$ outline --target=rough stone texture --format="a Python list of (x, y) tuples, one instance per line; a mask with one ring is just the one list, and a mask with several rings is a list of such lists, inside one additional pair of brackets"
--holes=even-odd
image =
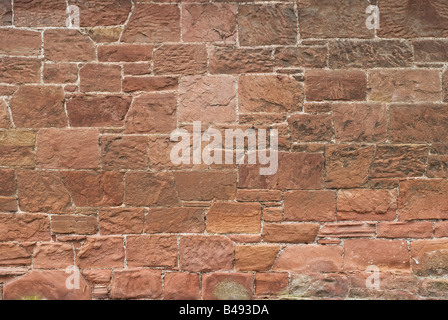
[(75, 95), (71, 100), (66, 101), (66, 105), (70, 126), (75, 127), (123, 127), (126, 116), (131, 104), (131, 98), (111, 95)]
[(333, 113), (334, 131), (336, 142), (354, 142), (358, 141), (371, 143), (374, 142), (378, 143), (387, 141), (387, 114), (385, 105), (375, 104), (346, 104), (342, 103), (334, 105), (332, 109)]
[(169, 133), (176, 128), (176, 98), (172, 93), (160, 94), (148, 94), (143, 94), (134, 99), (133, 103), (126, 117), (126, 133)]
[(179, 208), (151, 208), (145, 218), (145, 233), (202, 233), (205, 229), (204, 212), (203, 208), (192, 207), (190, 208), (179, 207)]
[(441, 92), (440, 75), (439, 70), (431, 70), (424, 69), (420, 70), (375, 70), (369, 73), (369, 100), (384, 102), (408, 102), (431, 101), (440, 101)]
[[(223, 299), (356, 299), (433, 299), (447, 299), (448, 252), (448, 5), (446, 0), (286, 0), (276, 1), (210, 0), (0, 0), (0, 299), (180, 300)], [(243, 132), (245, 150), (253, 139), (248, 130), (255, 130), (257, 141), (277, 129), (278, 147), (265, 162), (265, 147), (259, 142), (255, 164), (249, 151), (237, 152), (235, 140), (225, 139), (227, 134)], [(65, 283), (68, 265), (80, 267), (81, 290), (67, 290)], [(67, 28), (68, 4), (80, 8), (80, 27)], [(369, 289), (365, 282), (371, 280), (370, 264), (380, 268), (380, 290)], [(379, 29), (369, 29), (369, 5), (380, 6)], [(232, 156), (232, 162), (191, 161), (193, 155)], [(182, 154), (191, 158), (179, 164), (170, 158), (180, 149), (185, 142)], [(201, 126), (201, 144), (192, 133), (200, 121)], [(185, 130), (191, 137), (175, 137), (175, 129)], [(266, 148), (273, 147), (274, 141), (268, 138)], [(268, 176), (260, 169), (273, 169)]]
[(328, 70), (308, 70), (305, 75), (305, 93), (307, 100), (313, 101), (336, 100), (365, 100), (366, 96), (366, 87), (367, 83), (366, 74), (362, 71)]
[(446, 196), (448, 192), (448, 183), (444, 180), (411, 180), (400, 182), (400, 194), (398, 200), (398, 216), (400, 220), (436, 219), (446, 219), (448, 212), (448, 204)]
[(50, 271), (44, 270), (42, 271), (33, 271), (15, 281), (9, 283), (4, 287), (3, 296), (5, 300), (19, 300), (31, 297), (37, 297), (41, 300), (84, 300), (91, 299), (91, 288), (87, 281), (82, 277), (80, 277), (80, 290), (69, 290), (66, 286), (67, 273), (64, 271)]
[(291, 77), (285, 76), (266, 76), (245, 76), (240, 78), (238, 87), (239, 91), (239, 111), (244, 112), (271, 112), (275, 113), (301, 111), (303, 96), (303, 85), (298, 81)]
[(448, 8), (448, 4), (444, 1), (436, 0), (427, 1), (421, 0), (403, 0), (398, 2), (393, 0), (386, 0), (384, 1), (379, 1), (379, 8), (382, 13), (381, 22), (381, 26), (378, 32), (379, 37), (398, 38), (429, 37), (446, 37), (448, 34), (448, 25), (447, 27), (448, 16), (447, 12)]
[(372, 40), (358, 41), (346, 40), (348, 41), (331, 41), (329, 50), (330, 54), (329, 59), (329, 66), (334, 69), (345, 68), (388, 68), (411, 67), (413, 57), (411, 44), (408, 42), (394, 40), (370, 41)]
[(213, 204), (207, 214), (207, 233), (259, 233), (261, 230), (261, 205), (257, 204), (243, 204), (222, 202)]
[(214, 76), (193, 76), (182, 77), (179, 86), (179, 91), (180, 99), (178, 111), (178, 117), (179, 121), (186, 122), (200, 121), (209, 123), (216, 122), (216, 114), (220, 113), (220, 118), (217, 122), (226, 123), (230, 123), (235, 122), (237, 117), (236, 112), (236, 79), (231, 76)]
[(36, 128), (59, 127), (67, 127), (67, 118), (64, 109), (64, 93), (61, 87), (51, 86), (23, 86), (18, 89), (10, 101), (10, 107), (13, 120), (17, 127), (22, 128)]
[(355, 0), (351, 0), (342, 2), (337, 5), (331, 0), (298, 0), (300, 28), (300, 33), (303, 38), (374, 38), (374, 30), (367, 29), (365, 24), (366, 16), (365, 11), (368, 4)]
[(126, 252), (127, 264), (131, 267), (176, 267), (178, 259), (177, 254), (177, 237), (172, 235), (147, 235), (145, 236), (129, 236), (127, 239)]
[(175, 42), (180, 40), (180, 11), (177, 5), (145, 4), (136, 4), (130, 19), (122, 35), (122, 41), (127, 42), (149, 43), (162, 42)]
[(42, 168), (53, 169), (63, 168), (70, 169), (94, 169), (99, 167), (100, 157), (100, 152), (98, 142), (99, 131), (92, 129), (70, 129), (66, 130), (52, 129), (46, 129), (39, 132), (38, 141), (38, 147), (36, 156), (38, 165)]
[(272, 5), (247, 4), (239, 7), (238, 26), (240, 44), (244, 46), (259, 45), (282, 45), (295, 44), (297, 41), (297, 19), (293, 6), (288, 4)]
[(116, 271), (111, 285), (110, 294), (112, 299), (140, 299), (144, 298), (149, 299), (158, 299), (162, 294), (162, 275), (160, 270), (149, 270), (145, 269), (139, 270), (130, 270)]
[(71, 198), (69, 193), (65, 187), (61, 178), (60, 174), (54, 172), (34, 171), (18, 171), (17, 176), (19, 203), (21, 209), (27, 212), (63, 213), (69, 213), (72, 209)]
[(347, 188), (361, 187), (367, 185), (369, 174), (369, 168), (371, 163), (374, 150), (371, 146), (351, 145), (329, 145), (326, 149), (326, 183), (327, 187)]
[(180, 238), (179, 247), (179, 256), (180, 266), (182, 270), (194, 272), (206, 272), (222, 270), (229, 270), (233, 269), (233, 257), (234, 253), (233, 242), (224, 236), (184, 236)]
[(77, 266), (80, 268), (124, 268), (124, 260), (123, 237), (92, 237), (87, 239), (77, 254)]
[(183, 40), (189, 42), (213, 42), (218, 41), (235, 42), (236, 38), (236, 18), (237, 6), (234, 4), (211, 3), (209, 4), (187, 4), (182, 7), (182, 20)]
[(89, 37), (76, 30), (55, 30), (49, 29), (44, 32), (44, 50), (46, 58), (52, 61), (63, 61), (80, 62), (95, 60), (95, 51), (94, 44)]

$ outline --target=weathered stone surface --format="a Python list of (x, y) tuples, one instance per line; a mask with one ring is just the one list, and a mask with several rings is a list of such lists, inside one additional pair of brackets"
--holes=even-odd
[(0, 196), (11, 196), (15, 194), (17, 189), (16, 184), (16, 174), (14, 170), (10, 169), (0, 169)]
[(447, 299), (448, 283), (446, 280), (442, 279), (425, 279), (420, 282), (419, 289), (419, 294), (422, 296), (427, 297), (431, 299)]
[(255, 289), (257, 295), (270, 295), (268, 296), (274, 295), (281, 294), (286, 291), (288, 284), (289, 279), (287, 273), (256, 273), (255, 278)]
[(98, 60), (102, 62), (127, 62), (146, 61), (151, 60), (152, 57), (153, 45), (124, 44), (119, 45), (103, 45), (98, 47)]
[(333, 124), (331, 115), (325, 114), (312, 115), (306, 114), (295, 114), (288, 118), (288, 123), (291, 134), (291, 137), (294, 142), (311, 142), (315, 141), (326, 142), (330, 142), (333, 137)]
[(177, 236), (173, 235), (146, 235), (144, 236), (128, 236), (126, 244), (126, 257), (128, 266), (133, 267), (162, 267), (173, 268), (177, 266), (178, 257), (177, 254)]
[(8, 107), (4, 100), (0, 100), (0, 128), (3, 128), (8, 129), (12, 127), (10, 116), (8, 109)]
[(181, 74), (185, 75), (196, 74), (202, 74), (206, 72), (207, 66), (207, 54), (206, 47), (201, 44), (165, 44), (158, 48), (154, 52), (154, 74)]
[(365, 271), (369, 265), (374, 265), (383, 270), (408, 270), (410, 267), (410, 258), (406, 241), (396, 240), (366, 239), (364, 240), (358, 239), (344, 240), (344, 271), (356, 270)]
[(398, 216), (400, 220), (436, 219), (446, 219), (448, 216), (448, 200), (447, 196), (448, 192), (448, 183), (444, 180), (435, 179), (437, 180), (410, 180), (400, 182), (400, 192), (398, 200)]
[(244, 201), (252, 202), (279, 201), (283, 200), (282, 199), (282, 195), (281, 191), (275, 190), (269, 190), (255, 189), (251, 190), (245, 189), (238, 189), (237, 192), (236, 201), (246, 202)]
[(125, 205), (136, 206), (176, 206), (180, 203), (176, 192), (174, 179), (171, 173), (157, 173), (135, 172), (133, 173), (127, 173), (125, 179), (125, 192), (126, 196), (125, 201)]
[(242, 273), (214, 273), (210, 274), (204, 275), (202, 285), (202, 296), (204, 300), (251, 300), (253, 295), (253, 278), (252, 274)]
[(435, 239), (433, 240), (419, 240), (411, 242), (412, 270), (419, 276), (444, 276), (448, 274), (448, 243), (447, 239)]
[(97, 43), (106, 43), (115, 42), (119, 41), (122, 31), (122, 27), (97, 27), (93, 28), (87, 28), (87, 33), (92, 40)]
[(236, 18), (237, 6), (234, 4), (206, 3), (204, 4), (187, 4), (182, 7), (182, 22), (183, 40), (189, 42), (213, 42), (218, 41), (235, 42), (236, 38)]
[(335, 223), (333, 224), (325, 224), (319, 231), (318, 237), (341, 238), (351, 238), (370, 237), (374, 237), (376, 234), (376, 225), (372, 223)]
[(286, 76), (254, 75), (247, 75), (239, 78), (238, 92), (239, 94), (239, 112), (270, 112), (274, 113), (302, 111), (303, 93), (303, 84), (291, 77)]
[(238, 15), (238, 29), (239, 41), (242, 46), (269, 45), (282, 45), (295, 44), (297, 41), (297, 19), (293, 5), (289, 4), (266, 5), (252, 4), (248, 4), (239, 6)]
[(42, 214), (30, 214), (22, 213), (18, 214), (14, 213), (2, 213), (0, 216), (0, 241), (49, 241), (51, 236), (50, 231), (50, 225), (49, 216)]
[(39, 131), (37, 153), (36, 157), (39, 167), (49, 169), (56, 169), (60, 168), (73, 169), (94, 169), (99, 167), (100, 160), (99, 139), (99, 134), (98, 130), (92, 129), (69, 129), (65, 130), (57, 129), (44, 129)]
[(324, 68), (327, 64), (327, 46), (296, 46), (294, 47), (280, 47), (275, 50), (274, 55), (277, 68), (278, 67), (283, 67), (287, 68), (292, 67), (317, 68)]
[(9, 283), (4, 287), (3, 294), (3, 298), (6, 300), (17, 300), (26, 299), (30, 297), (37, 297), (41, 300), (91, 300), (91, 290), (90, 286), (84, 278), (80, 276), (80, 285), (78, 290), (71, 290), (66, 288), (66, 281), (68, 274), (63, 271), (31, 271), (26, 275), (14, 281)]
[(448, 237), (448, 221), (439, 221), (434, 224), (434, 233), (435, 237), (439, 238), (442, 237)]
[[(91, 61), (95, 59), (95, 50), (93, 41), (88, 36), (83, 34), (77, 30), (61, 29), (56, 30), (50, 29), (44, 31), (44, 48), (45, 56), (48, 60), (53, 61), (80, 62)], [(65, 12), (64, 14), (64, 20), (65, 18)]]
[(42, 242), (37, 244), (34, 250), (33, 257), (33, 267), (37, 269), (64, 269), (69, 266), (74, 265), (74, 252), (73, 248), (71, 244)]
[(359, 189), (357, 190), (342, 190), (338, 192), (337, 209), (337, 214), (338, 220), (356, 220), (360, 221), (381, 220), (394, 220), (396, 215), (397, 203), (397, 192), (394, 190), (381, 190)]
[(122, 70), (121, 66), (115, 65), (91, 63), (92, 64), (87, 64), (81, 68), (79, 72), (80, 82), (80, 90), (83, 92), (121, 92), (121, 74)]
[(334, 221), (336, 208), (336, 193), (333, 191), (291, 191), (284, 194), (284, 219), (287, 221)]
[(270, 270), (280, 250), (280, 246), (274, 245), (252, 245), (248, 246), (242, 245), (237, 245), (235, 248), (235, 262), (237, 270), (242, 271), (266, 271)]
[(29, 253), (24, 249), (18, 245), (10, 243), (0, 243), (0, 266), (5, 266), (9, 267), (16, 266), (24, 266), (31, 265), (31, 258)]
[(207, 213), (207, 233), (259, 233), (261, 230), (261, 205), (254, 203), (241, 203), (215, 202)]
[(312, 243), (315, 241), (319, 228), (319, 224), (305, 223), (298, 224), (282, 223), (264, 223), (263, 228), (263, 234), (262, 234), (264, 242), (285, 243)]
[(275, 271), (282, 271), (299, 273), (322, 272), (337, 272), (341, 271), (342, 265), (342, 255), (343, 249), (339, 246), (306, 245), (304, 246), (289, 246), (280, 254), (275, 263), (273, 269)]
[(82, 27), (120, 25), (125, 23), (127, 19), (132, 6), (131, 0), (97, 0), (93, 3), (88, 0), (70, 0), (73, 4), (78, 6), (80, 11), (80, 26)]
[(58, 127), (67, 127), (67, 118), (64, 109), (64, 93), (61, 87), (55, 86), (22, 86), (15, 93), (10, 102), (10, 108), (14, 122), (18, 128), (35, 128)]
[(352, 145), (328, 145), (326, 148), (325, 160), (326, 164), (326, 183), (327, 187), (348, 188), (361, 187), (367, 185), (369, 174), (369, 170), (374, 150), (372, 146)]
[(230, 200), (235, 199), (237, 178), (235, 171), (207, 171), (201, 172), (174, 172), (174, 175), (179, 196), (183, 201), (199, 201), (222, 200)]
[(228, 74), (251, 73), (258, 73), (271, 72), (273, 71), (274, 63), (270, 49), (244, 48), (238, 48), (230, 46), (223, 47), (214, 47), (209, 52), (209, 63), (210, 73), (215, 74)]
[(104, 95), (76, 95), (66, 102), (67, 111), (71, 127), (123, 127), (126, 115), (131, 105), (131, 98), (126, 96)]
[(231, 76), (219, 76), (213, 75), (211, 76), (192, 76), (182, 77), (179, 84), (179, 96), (180, 98), (178, 112), (178, 120), (184, 122), (189, 122), (198, 121), (212, 123), (236, 122), (236, 79)]
[(32, 56), (39, 56), (41, 53), (41, 33), (39, 32), (25, 30), (13, 29), (0, 29), (0, 54), (7, 55)]
[(356, 0), (351, 0), (342, 2), (335, 5), (334, 1), (330, 0), (298, 0), (298, 6), (300, 26), (300, 34), (302, 38), (374, 38), (374, 30), (370, 30), (366, 28), (366, 18), (368, 17), (365, 13), (368, 3), (361, 2)]
[(146, 169), (148, 166), (148, 140), (146, 137), (138, 136), (126, 136), (104, 135), (101, 137), (102, 159), (103, 168), (111, 170), (136, 169)]
[(32, 171), (18, 171), (17, 175), (19, 202), (21, 210), (28, 212), (62, 213), (67, 213), (72, 212), (70, 195), (64, 186), (59, 173), (54, 172)]
[(414, 49), (415, 61), (428, 62), (443, 62), (448, 61), (448, 40), (413, 40)]
[(18, 27), (65, 27), (67, 15), (66, 13), (67, 3), (63, 0), (48, 0), (44, 1), (20, 1), (14, 2), (14, 25)]
[(352, 70), (348, 71), (344, 70), (307, 70), (305, 74), (305, 93), (307, 100), (312, 101), (337, 100), (349, 100), (354, 101), (366, 99), (367, 89), (367, 75), (362, 71), (356, 71)]
[(379, 8), (382, 14), (381, 15), (380, 29), (378, 31), (378, 36), (389, 38), (399, 38), (440, 37), (442, 38), (448, 36), (448, 5), (445, 1), (435, 0), (428, 1), (420, 0), (403, 0), (398, 2), (393, 0), (386, 0), (384, 1), (379, 1)]
[(77, 64), (67, 63), (45, 63), (44, 66), (43, 78), (46, 84), (47, 83), (61, 84), (68, 83), (76, 83), (78, 79), (78, 68)]
[(123, 202), (124, 190), (124, 175), (119, 172), (105, 171), (107, 172), (82, 171), (64, 171), (60, 173), (65, 185), (73, 200), (75, 206), (80, 207), (120, 206)]
[(12, 57), (0, 57), (0, 76), (1, 82), (5, 83), (14, 84), (22, 84), (39, 83), (40, 81), (41, 66), (42, 64), (40, 59), (34, 58)]
[(151, 208), (145, 218), (145, 233), (202, 233), (205, 229), (204, 209), (202, 208), (189, 207), (189, 208), (180, 207), (178, 208)]
[(8, 26), (12, 24), (12, 4), (11, 0), (3, 0), (1, 1), (0, 2), (0, 26)]
[(0, 165), (4, 166), (19, 167), (34, 167), (35, 161), (35, 156), (34, 149), (36, 141), (36, 135), (33, 131), (23, 130), (9, 130), (7, 131), (0, 131)]
[(130, 269), (130, 270), (115, 271), (110, 291), (110, 295), (112, 299), (140, 299), (144, 298), (155, 299), (159, 298), (162, 294), (163, 289), (162, 286), (162, 272), (159, 270), (154, 270), (144, 269), (134, 270)]
[(387, 238), (431, 238), (433, 235), (433, 226), (432, 222), (426, 221), (420, 222), (382, 222), (378, 223), (377, 228), (377, 233), (378, 237)]
[(276, 174), (268, 176), (260, 176), (260, 165), (241, 165), (239, 172), (239, 182), (238, 187), (242, 188), (259, 189), (320, 189), (323, 185), (323, 158), (322, 154), (303, 153), (296, 153), (278, 152), (278, 170)]
[(198, 300), (200, 297), (199, 291), (200, 289), (200, 280), (198, 274), (189, 273), (173, 272), (165, 275), (164, 280), (164, 300)]
[(344, 40), (346, 41), (334, 41), (330, 42), (329, 53), (329, 64), (330, 68), (338, 69), (343, 68), (387, 68), (410, 67), (413, 61), (413, 53), (411, 43), (397, 40), (390, 40), (374, 41), (370, 40), (362, 41)]
[(386, 178), (397, 177), (417, 177), (421, 176), (425, 173), (427, 160), (429, 151), (429, 147), (425, 146), (405, 145), (381, 145), (376, 148), (375, 158), (373, 162), (371, 175), (374, 177)]
[(100, 228), (100, 233), (103, 235), (120, 234), (143, 233), (143, 222), (145, 215), (144, 210), (139, 208), (110, 208), (108, 209), (103, 209), (100, 211), (98, 216)]
[[(178, 78), (176, 77), (163, 76), (149, 77), (125, 77), (123, 80), (123, 92), (137, 92), (141, 91), (148, 92), (152, 92), (170, 90), (176, 90), (178, 87)], [(125, 67), (126, 70), (126, 64)]]
[(446, 129), (448, 125), (448, 104), (423, 104), (413, 105), (407, 104), (405, 105), (392, 105), (389, 110), (389, 135), (391, 142), (398, 143), (418, 143), (441, 142), (446, 143), (448, 140), (446, 133)]
[(346, 275), (336, 274), (310, 274), (312, 275), (303, 274), (301, 275), (294, 275), (291, 281), (291, 285), (287, 297), (299, 299), (308, 298), (314, 298), (333, 299), (344, 298), (348, 295), (350, 287), (349, 279)]
[(126, 133), (170, 133), (175, 129), (177, 124), (176, 115), (176, 111), (177, 101), (176, 96), (172, 93), (156, 94), (149, 93), (140, 95), (134, 99), (133, 103), (126, 117)]
[(127, 24), (122, 36), (122, 41), (127, 42), (135, 43), (176, 42), (180, 41), (180, 11), (178, 6), (174, 4), (169, 5), (163, 4), (140, 4), (135, 5), (133, 12), (128, 23)]
[(442, 82), (443, 90), (442, 97), (443, 101), (448, 102), (448, 71), (445, 71), (442, 76), (442, 78), (443, 84)]
[(181, 270), (196, 272), (206, 272), (222, 270), (232, 270), (233, 268), (234, 253), (233, 242), (224, 236), (201, 236), (182, 236), (179, 243), (180, 266)]
[(384, 105), (376, 104), (335, 104), (332, 108), (333, 112), (334, 132), (336, 141), (341, 142), (385, 142), (387, 138), (387, 119), (386, 108)]
[(426, 175), (430, 178), (447, 178), (448, 176), (448, 158), (447, 156), (439, 155), (431, 155), (428, 157), (428, 161), (426, 171)]
[(70, 234), (89, 235), (96, 234), (98, 229), (97, 225), (98, 223), (97, 217), (93, 216), (69, 215), (55, 215), (51, 217), (51, 229), (53, 233), (62, 234)]
[(89, 237), (84, 243), (77, 256), (77, 264), (79, 268), (124, 268), (124, 260), (123, 237)]
[(369, 91), (369, 100), (373, 101), (388, 102), (407, 102), (440, 101), (441, 97), (441, 88), (440, 73), (438, 70), (424, 69), (417, 69), (415, 70), (374, 70), (369, 73), (368, 87)]

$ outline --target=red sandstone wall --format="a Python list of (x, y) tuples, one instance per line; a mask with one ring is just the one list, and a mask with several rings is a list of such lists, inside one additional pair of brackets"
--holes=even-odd
[[(368, 1), (346, 0), (220, 1), (181, 1), (89, 0), (67, 1), (79, 8), (80, 28), (67, 28), (66, 0), (13, 0), (0, 1), (0, 299), (81, 299), (366, 298), (447, 298), (448, 237), (448, 2), (441, 0), (379, 0), (380, 30), (366, 27)], [(226, 129), (277, 129), (279, 134), (278, 172), (270, 176), (259, 175), (259, 164), (172, 164), (170, 133), (178, 127), (191, 131), (193, 121), (201, 121), (204, 130), (211, 126), (224, 133)], [(367, 267), (373, 265), (379, 273), (375, 287), (369, 287)], [(80, 269), (79, 290), (66, 284), (76, 284), (76, 270), (73, 265)]]

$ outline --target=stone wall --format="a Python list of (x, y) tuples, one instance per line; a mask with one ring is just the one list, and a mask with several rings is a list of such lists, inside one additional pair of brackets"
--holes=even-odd
[[(0, 299), (295, 299), (322, 298), (361, 299), (365, 298), (400, 299), (448, 298), (448, 39), (448, 2), (444, 0), (284, 0), (280, 1), (122, 0), (0, 0)], [(211, 126), (224, 134), (226, 129), (278, 129), (278, 169), (274, 175), (259, 175), (260, 164), (216, 163), (174, 164), (169, 155), (176, 143), (169, 138), (174, 129), (192, 130), (194, 121), (200, 121), (204, 130)], [(379, 5), (379, 28), (368, 28), (368, 5)], [(72, 7), (67, 14), (67, 4), (79, 10), (79, 27)]]

